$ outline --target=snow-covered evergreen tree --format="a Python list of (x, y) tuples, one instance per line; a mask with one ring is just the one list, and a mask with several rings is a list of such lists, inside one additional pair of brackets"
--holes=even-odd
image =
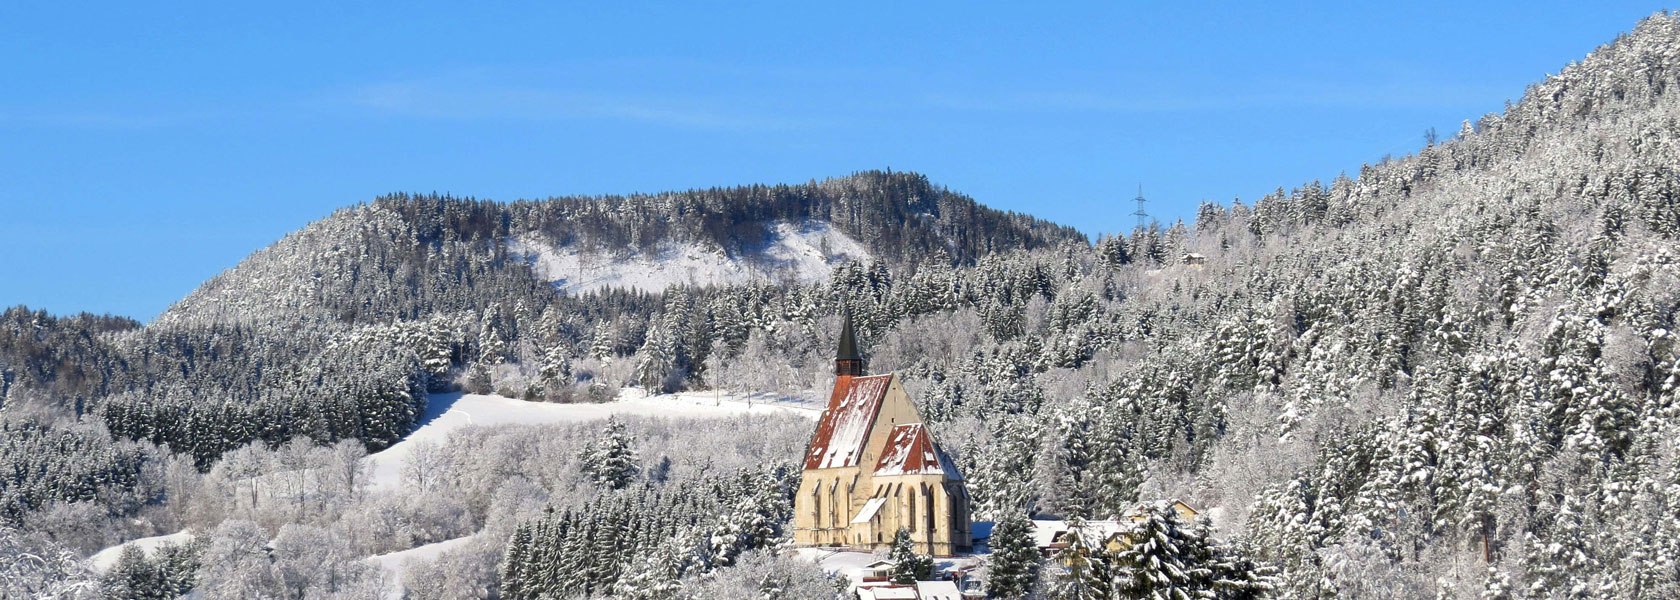
[(623, 422), (610, 417), (597, 438), (587, 446), (580, 457), (584, 473), (599, 486), (614, 489), (623, 488), (633, 481), (640, 469), (634, 443)]
[(1033, 524), (1022, 512), (1012, 512), (994, 524), (989, 544), (991, 551), (986, 570), (986, 593), (989, 598), (1019, 599), (1027, 597), (1036, 587), (1040, 576), (1041, 557), (1032, 537)]
[(1205, 524), (1184, 521), (1169, 502), (1156, 502), (1142, 506), (1130, 529), (1123, 533), (1124, 539), (1119, 550), (1113, 553), (1110, 566), (1116, 595), (1125, 598), (1191, 598), (1212, 596), (1220, 578), (1214, 567), (1217, 557)]
[(1063, 538), (1064, 546), (1056, 551), (1050, 559), (1052, 574), (1047, 583), (1045, 592), (1047, 597), (1056, 600), (1106, 600), (1111, 597), (1113, 589), (1110, 566), (1102, 545), (1104, 540), (1092, 539), (1094, 535), (1083, 518), (1075, 517), (1066, 521), (1067, 530)]
[(930, 579), (934, 563), (931, 556), (917, 553), (908, 529), (900, 528), (895, 534), (886, 558), (893, 563), (891, 578), (894, 582), (904, 584)]

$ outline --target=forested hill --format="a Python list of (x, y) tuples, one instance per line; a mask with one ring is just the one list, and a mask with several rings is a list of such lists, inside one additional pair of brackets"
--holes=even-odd
[[(7, 420), (81, 414), (65, 436), (22, 426), (0, 450), (3, 471), (44, 474), (23, 487), (0, 478), (0, 519), (20, 524), (60, 503), (122, 497), (85, 522), (115, 528), (158, 501), (146, 457), (185, 452), (203, 469), (250, 441), (357, 439), (376, 451), (406, 434), (424, 403), (423, 385), (550, 401), (604, 400), (622, 386), (809, 394), (829, 381), (839, 313), (853, 314), (871, 372), (899, 372), (926, 420), (961, 467), (980, 518), (1113, 517), (1145, 500), (1180, 498), (1203, 510), (1230, 544), (1210, 568), (1208, 554), (1150, 558), (1177, 571), (1127, 582), (1173, 581), (1201, 595), (1217, 583), (1186, 579), (1244, 563), (1275, 574), (1281, 597), (1680, 597), (1680, 343), (1680, 18), (1662, 13), (1528, 89), (1522, 99), (1411, 155), (1234, 206), (1203, 205), (1195, 222), (1088, 242), (1069, 229), (985, 209), (909, 174), (866, 173), (813, 185), (503, 204), (398, 196), (342, 211), (295, 234), (215, 279), (150, 326), (11, 310), (0, 321)], [(609, 288), (564, 294), (534, 266), (566, 263), (568, 249), (586, 248), (606, 264), (656, 255), (666, 245), (750, 261), (792, 238), (854, 242), (867, 261), (820, 262), (826, 276), (676, 283), (657, 293)], [(507, 567), (496, 547), (453, 572), (485, 589), (572, 589), (574, 575)], [(655, 543), (618, 553), (590, 586), (672, 578)], [(134, 441), (124, 451), (66, 463), (62, 454), (109, 446), (112, 437)], [(530, 536), (520, 552), (555, 552)]]
[[(1025, 215), (988, 208), (963, 195), (936, 186), (919, 174), (871, 171), (802, 185), (751, 186), (632, 196), (570, 197), (503, 203), (445, 196), (397, 194), (336, 212), (244, 260), (169, 309), (158, 321), (166, 323), (190, 320), (256, 321), (324, 318), (349, 322), (386, 322), (502, 302), (546, 306), (551, 287), (587, 277), (607, 283), (584, 288), (633, 287), (657, 293), (669, 284), (720, 285), (761, 281), (819, 281), (827, 278), (835, 265), (855, 261), (903, 268), (930, 261), (964, 266), (992, 253), (1049, 247), (1064, 242), (1086, 242), (1078, 231)], [(630, 270), (669, 271), (636, 281)]]

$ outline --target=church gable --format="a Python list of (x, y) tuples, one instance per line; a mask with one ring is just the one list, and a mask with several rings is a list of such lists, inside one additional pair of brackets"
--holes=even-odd
[(910, 423), (893, 427), (886, 444), (874, 469), (873, 476), (914, 475), (941, 475), (951, 480), (962, 480), (961, 476), (948, 457), (933, 439), (931, 432), (921, 423)]

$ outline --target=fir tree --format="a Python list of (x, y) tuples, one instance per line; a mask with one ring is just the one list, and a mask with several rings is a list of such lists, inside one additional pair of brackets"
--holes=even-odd
[(931, 556), (915, 553), (915, 545), (907, 529), (900, 528), (895, 534), (887, 559), (894, 563), (891, 578), (895, 583), (906, 584), (929, 579), (932, 573), (933, 561)]
[(1055, 553), (1051, 560), (1054, 565), (1054, 575), (1048, 582), (1047, 597), (1056, 600), (1109, 600), (1111, 591), (1110, 569), (1101, 547), (1102, 540), (1093, 540), (1084, 519), (1076, 516), (1066, 521), (1067, 529), (1063, 540), (1066, 545)]
[(1124, 535), (1123, 547), (1111, 558), (1116, 594), (1126, 598), (1168, 598), (1183, 599), (1212, 596), (1219, 578), (1213, 567), (1217, 561), (1204, 524), (1184, 522), (1169, 502), (1156, 502), (1142, 507), (1140, 517)]
[(639, 466), (633, 440), (627, 432), (624, 423), (611, 416), (598, 437), (587, 446), (580, 458), (584, 473), (597, 485), (611, 489), (623, 488), (633, 480), (639, 470)]
[(1032, 537), (1033, 524), (1022, 512), (1016, 511), (1010, 513), (995, 524), (990, 541), (991, 553), (987, 568), (986, 591), (988, 598), (1016, 599), (1025, 598), (1035, 587), (1039, 578), (1041, 557)]

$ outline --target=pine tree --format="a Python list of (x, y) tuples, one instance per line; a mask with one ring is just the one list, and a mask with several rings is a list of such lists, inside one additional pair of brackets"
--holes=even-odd
[(589, 345), (589, 355), (598, 360), (606, 360), (614, 356), (616, 344), (613, 333), (613, 323), (609, 321), (600, 324), (596, 328)]
[(1213, 566), (1217, 561), (1204, 523), (1185, 523), (1169, 502), (1156, 502), (1142, 507), (1140, 517), (1124, 535), (1123, 548), (1113, 554), (1112, 567), (1117, 595), (1127, 598), (1193, 598), (1213, 595), (1218, 578)]
[(583, 471), (595, 484), (611, 489), (622, 489), (633, 480), (639, 470), (639, 466), (633, 440), (627, 432), (624, 424), (615, 417), (609, 417), (607, 423), (597, 438), (586, 447), (580, 457)]
[(647, 333), (645, 341), (637, 352), (639, 359), (634, 376), (637, 383), (650, 393), (658, 393), (670, 391), (667, 387), (676, 371), (678, 359), (675, 334), (656, 323)]
[(1065, 546), (1057, 551), (1051, 559), (1055, 566), (1047, 591), (1047, 597), (1056, 600), (1109, 600), (1112, 587), (1109, 565), (1100, 545), (1102, 541), (1088, 539), (1091, 535), (1083, 518), (1075, 516), (1066, 521)]
[(996, 523), (991, 536), (991, 553), (987, 569), (986, 591), (989, 598), (1017, 599), (1026, 597), (1035, 587), (1039, 577), (1041, 557), (1032, 537), (1033, 525), (1023, 512), (1013, 511)]
[(533, 597), (528, 591), (527, 579), (535, 575), (527, 570), (530, 566), (530, 557), (533, 553), (531, 531), (529, 525), (521, 523), (510, 536), (504, 556), (498, 570), (501, 580), (501, 597), (517, 600)]
[(417, 352), (428, 373), (436, 380), (440, 380), (449, 373), (452, 363), (453, 345), (457, 336), (449, 326), (447, 318), (435, 317), (427, 321), (418, 342)]
[(166, 600), (173, 598), (173, 594), (163, 595), (166, 591), (156, 572), (144, 551), (138, 546), (131, 544), (123, 547), (117, 561), (101, 579), (100, 587), (106, 597), (139, 600), (161, 599)]
[(907, 529), (900, 528), (895, 534), (887, 559), (894, 563), (891, 576), (894, 583), (907, 584), (930, 579), (933, 565), (932, 556), (915, 553), (915, 545)]
[(557, 344), (545, 352), (539, 371), (541, 385), (544, 395), (553, 398), (560, 394), (561, 390), (573, 383), (573, 376), (572, 365), (565, 345)]

